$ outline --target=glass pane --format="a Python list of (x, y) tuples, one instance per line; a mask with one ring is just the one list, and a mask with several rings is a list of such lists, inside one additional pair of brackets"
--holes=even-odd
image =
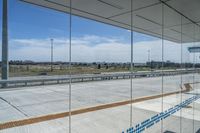
[[(133, 37), (134, 44), (133, 45), (133, 53), (134, 69), (133, 67), (134, 76), (132, 84), (133, 84), (133, 101), (136, 103), (133, 103), (133, 123), (134, 129), (138, 130), (140, 128), (145, 132), (152, 133), (161, 132), (161, 123), (158, 119), (158, 115), (161, 111), (162, 83), (162, 41), (162, 3), (146, 7), (141, 9), (133, 12), (134, 16), (133, 17), (133, 23), (134, 27), (143, 29), (154, 35), (159, 37), (155, 37), (134, 32)], [(149, 12), (153, 12), (156, 14), (154, 16), (150, 15)], [(142, 23), (143, 23), (149, 27), (144, 27)], [(139, 19), (141, 23), (136, 23)], [(139, 102), (136, 102), (140, 99), (143, 99)]]
[[(184, 70), (182, 70), (182, 52), (181, 31), (181, 15), (177, 13), (177, 12), (165, 5), (163, 7), (163, 21), (164, 25), (163, 30), (164, 37), (163, 44), (164, 51), (163, 52), (163, 69), (164, 73), (163, 80), (163, 95), (165, 95), (171, 93), (169, 96), (164, 96), (163, 99), (163, 111), (166, 115), (166, 117), (163, 121), (163, 132), (169, 131), (174, 132), (181, 132), (181, 115), (182, 115), (180, 110), (178, 111), (177, 112), (175, 106), (181, 103), (182, 99), (182, 95), (181, 91), (182, 85), (182, 74)], [(165, 113), (167, 113), (168, 111), (169, 115)], [(176, 113), (172, 113), (175, 112), (176, 111)]]
[[(182, 17), (182, 33), (183, 51), (183, 57), (184, 69), (188, 71), (188, 74), (184, 74), (183, 77), (183, 89), (187, 90), (186, 91), (186, 92), (182, 94), (182, 100), (184, 101), (190, 98), (196, 97), (193, 94), (195, 74), (195, 54), (197, 53), (191, 52), (190, 53), (189, 48), (194, 47), (194, 24), (184, 17)], [(191, 104), (189, 104), (186, 106), (182, 108), (182, 132), (195, 132), (194, 129), (194, 107), (193, 107), (195, 100), (192, 100)], [(187, 128), (184, 127), (187, 125)]]
[[(193, 92), (196, 96), (197, 95), (200, 93), (199, 88), (199, 78), (200, 80), (199, 73), (199, 66), (200, 60), (199, 56), (200, 58), (200, 53), (199, 53), (200, 51), (196, 52), (198, 53), (194, 53), (196, 54), (195, 69), (194, 81), (193, 88)], [(200, 108), (199, 103), (200, 103), (198, 99), (197, 102), (196, 100), (193, 105), (194, 113), (193, 111), (194, 116), (193, 114), (194, 124), (194, 131), (198, 132), (197, 131), (199, 130), (199, 126), (200, 122), (199, 123), (200, 118), (199, 113)], [(193, 46), (198, 48), (200, 46), (199, 43), (200, 35), (199, 37), (200, 33), (200, 27), (197, 25), (195, 25), (194, 36), (194, 40), (195, 40), (194, 44), (195, 45)]]
[[(71, 71), (72, 75), (72, 114), (77, 110), (79, 112), (75, 115), (72, 115), (72, 127), (72, 132), (82, 131), (83, 132), (109, 133), (114, 132), (120, 132), (126, 127), (130, 125), (130, 108), (127, 104), (129, 103), (130, 95), (130, 57), (131, 53), (130, 36), (130, 31), (117, 27), (106, 24), (101, 23), (93, 20), (83, 18), (76, 16), (72, 16), (72, 67)], [(108, 17), (112, 15), (113, 11), (116, 11), (117, 9), (111, 7), (103, 2), (99, 1), (98, 3), (102, 9), (101, 10), (97, 9), (94, 13), (97, 15), (102, 15), (100, 11), (104, 10), (109, 12), (107, 12)], [(130, 4), (127, 0), (124, 4), (120, 5), (121, 2), (117, 2), (119, 6), (124, 8), (129, 9)], [(93, 7), (86, 8), (85, 9), (83, 5), (79, 10), (88, 12), (93, 11)], [(72, 1), (72, 6), (74, 9), (79, 7), (76, 1)]]
[[(81, 0), (1, 0), (0, 6), (0, 25), (0, 38), (1, 44), (0, 53), (2, 57), (0, 75), (3, 77), (0, 82), (0, 132), (41, 133), (45, 132), (52, 133), (56, 132), (79, 133), (93, 132), (98, 133), (113, 133), (111, 132), (132, 133), (142, 132), (149, 133), (166, 133), (170, 132), (183, 133), (194, 133), (199, 130), (200, 120), (199, 92), (200, 43), (200, 31), (199, 22), (194, 23), (189, 19), (199, 19), (195, 16), (196, 10), (191, 10), (191, 14), (187, 11), (189, 7), (193, 8), (196, 2), (183, 0)], [(3, 8), (3, 1), (8, 3), (8, 66), (6, 58), (6, 49), (3, 40)], [(8, 67), (9, 76), (7, 80), (5, 71), (1, 69)]]
[[(69, 15), (49, 9), (29, 4), (16, 0), (8, 0), (9, 36), (9, 80), (6, 88), (1, 89), (0, 94), (0, 106), (1, 110), (0, 120), (1, 124), (4, 124), (5, 131), (25, 133), (30, 132), (56, 132), (62, 128), (62, 130), (68, 130), (68, 117), (64, 119), (58, 119), (62, 113), (66, 114), (68, 113), (69, 91), (67, 82), (70, 82), (66, 73), (69, 73), (68, 66), (69, 58), (68, 54), (69, 46), (69, 31), (67, 26), (69, 25)], [(66, 84), (56, 84), (61, 82)], [(48, 120), (52, 120), (52, 125)], [(63, 124), (57, 124), (62, 122)]]
[[(2, 24), (3, 20), (2, 22), (3, 18), (3, 14), (2, 16), (3, 12), (3, 9), (2, 11), (3, 7), (3, 3), (1, 1), (0, 3), (0, 59), (1, 61), (2, 53)], [(1, 70), (0, 71), (0, 76), (1, 74)], [(1, 69), (1, 66), (0, 68)]]

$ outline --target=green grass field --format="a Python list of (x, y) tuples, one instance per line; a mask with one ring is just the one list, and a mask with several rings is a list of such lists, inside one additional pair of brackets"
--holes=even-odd
[[(53, 65), (53, 71), (51, 71), (51, 66), (49, 65), (10, 65), (9, 68), (9, 75), (10, 77), (29, 76), (48, 75), (65, 75), (70, 74), (70, 72), (71, 70), (71, 74), (96, 74), (112, 72), (128, 72), (130, 71), (130, 67), (118, 66), (111, 66), (107, 67), (103, 66), (104, 67), (99, 68), (96, 66), (91, 66), (93, 65), (87, 66), (72, 66), (70, 70), (69, 66), (65, 65)], [(139, 66), (141, 67), (133, 67), (133, 71), (135, 72), (140, 71), (148, 71), (152, 70), (150, 67), (145, 67)], [(174, 68), (167, 68), (166, 66), (165, 70), (170, 69), (176, 69)], [(159, 68), (155, 69), (154, 70), (159, 70)], [(1, 72), (1, 68), (0, 70)]]
[[(69, 66), (54, 65), (53, 67), (53, 71), (51, 71), (51, 66), (49, 65), (10, 65), (9, 69), (11, 78), (12, 77), (21, 76), (28, 76), (45, 75), (65, 75), (70, 73), (70, 69)], [(127, 67), (116, 66), (114, 67), (104, 67), (98, 68), (95, 66), (72, 66), (71, 69), (71, 74), (97, 74), (107, 72), (126, 72), (130, 71), (130, 66), (129, 68)], [(136, 71), (147, 71), (151, 69), (147, 67), (146, 67), (134, 67), (133, 70)]]

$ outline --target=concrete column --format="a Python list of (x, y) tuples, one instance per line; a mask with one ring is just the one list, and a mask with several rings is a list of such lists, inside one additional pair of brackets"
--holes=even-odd
[(3, 0), (3, 13), (2, 11), (3, 15), (2, 13), (3, 18), (2, 29), (2, 76), (1, 76), (4, 80), (8, 79), (9, 70), (8, 57), (8, 22), (7, 7), (7, 0)]

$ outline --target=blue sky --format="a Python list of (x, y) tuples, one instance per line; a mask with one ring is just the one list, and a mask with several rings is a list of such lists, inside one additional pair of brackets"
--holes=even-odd
[[(9, 0), (9, 54), (9, 58), (13, 60), (24, 60), (45, 61), (49, 61), (49, 53), (50, 49), (49, 44), (49, 39), (54, 37), (55, 41), (55, 52), (54, 56), (55, 60), (67, 61), (68, 57), (66, 56), (68, 48), (69, 26), (69, 15), (64, 13), (59, 12), (45, 8), (40, 7), (21, 2), (17, 0)], [(76, 61), (95, 61), (126, 62), (130, 62), (130, 32), (125, 29), (119, 28), (94, 21), (74, 16), (72, 16), (72, 36), (73, 40), (72, 47), (74, 46), (72, 58)], [(149, 49), (153, 49), (158, 52), (152, 52), (152, 59), (156, 60), (160, 60), (160, 45), (161, 43), (159, 39), (146, 35), (134, 32), (134, 45), (141, 44), (136, 50), (137, 55), (137, 62), (143, 62), (147, 61), (146, 53)], [(0, 25), (2, 25), (2, 18), (0, 18)], [(153, 43), (157, 44), (157, 49), (153, 44)], [(44, 53), (36, 55), (35, 52), (40, 53)], [(2, 7), (2, 2), (0, 2), (0, 6)], [(2, 10), (0, 10), (0, 14), (2, 14)], [(171, 46), (170, 49), (174, 49)], [(176, 61), (179, 59), (175, 59)]]
[[(55, 37), (68, 36), (69, 16), (70, 15), (66, 14), (48, 9), (20, 2), (21, 1), (14, 0), (10, 0), (9, 3), (9, 37), (12, 38), (36, 38)], [(73, 16), (72, 19), (73, 24), (72, 25), (72, 35), (74, 36), (93, 35), (111, 37), (119, 37), (123, 36), (127, 41), (130, 36), (130, 33), (123, 29), (93, 21)], [(142, 41), (150, 40), (154, 39), (154, 38), (144, 35), (135, 33), (135, 42)]]

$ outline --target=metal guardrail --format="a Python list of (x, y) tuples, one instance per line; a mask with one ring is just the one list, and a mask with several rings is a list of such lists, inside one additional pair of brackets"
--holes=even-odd
[[(72, 75), (70, 79), (70, 77), (60, 77), (42, 78), (38, 77), (37, 79), (30, 78), (26, 79), (16, 79), (4, 80), (0, 80), (0, 86), (1, 88), (20, 87), (28, 86), (43, 85), (57, 84), (68, 83), (69, 83), (71, 79), (72, 84), (73, 83), (80, 82), (97, 81), (112, 80), (123, 79), (127, 79), (131, 78), (131, 74), (133, 79), (134, 78), (151, 77), (166, 76), (182, 74), (187, 74), (195, 72), (197, 72), (197, 70), (193, 70), (189, 69), (190, 70), (175, 70), (159, 71), (138, 72), (136, 72), (132, 73), (134, 74), (128, 73), (122, 73), (104, 74), (96, 74), (86, 75), (82, 75), (76, 76), (78, 75)], [(3, 86), (6, 84), (6, 87)]]

